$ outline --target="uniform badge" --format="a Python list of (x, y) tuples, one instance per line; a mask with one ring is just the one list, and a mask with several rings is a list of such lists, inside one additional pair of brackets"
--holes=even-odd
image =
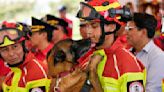
[(44, 91), (40, 88), (34, 88), (30, 91), (33, 92), (42, 92)]
[(128, 92), (144, 92), (144, 90), (143, 83), (139, 81), (132, 81), (134, 82), (129, 82), (128, 85)]

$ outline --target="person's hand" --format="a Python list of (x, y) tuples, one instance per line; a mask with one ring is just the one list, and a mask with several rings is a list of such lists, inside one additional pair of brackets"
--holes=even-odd
[(96, 72), (98, 64), (101, 62), (102, 58), (102, 56), (100, 55), (95, 55), (93, 56), (92, 56), (89, 66), (89, 71), (95, 71)]
[[(66, 76), (60, 79), (59, 88), (60, 91), (63, 92), (69, 92), (70, 91), (71, 92), (72, 88), (75, 88), (74, 87), (79, 85), (80, 88), (80, 86), (83, 87), (80, 85), (83, 85), (85, 81), (84, 81), (86, 78), (86, 74), (83, 72), (82, 71), (80, 68), (76, 68), (75, 71), (74, 71)], [(76, 89), (72, 89), (74, 90)]]
[(0, 76), (0, 92), (2, 92), (2, 84), (5, 78), (4, 76)]
[(91, 59), (89, 66), (89, 79), (93, 87), (91, 90), (91, 92), (103, 92), (99, 79), (97, 73), (97, 67), (100, 62), (101, 62), (102, 58), (102, 56), (100, 55), (94, 55)]

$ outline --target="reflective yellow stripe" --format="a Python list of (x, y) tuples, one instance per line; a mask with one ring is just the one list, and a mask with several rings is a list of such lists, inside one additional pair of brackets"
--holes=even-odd
[(21, 77), (22, 72), (21, 71), (19, 68), (11, 68), (11, 69), (14, 73), (14, 75), (11, 82), (11, 86), (7, 86), (4, 82), (3, 85), (3, 91), (6, 92), (26, 92), (26, 89), (21, 87), (18, 87), (18, 84)]
[(95, 11), (103, 11), (107, 10), (111, 8), (116, 8), (121, 6), (119, 2), (115, 2), (111, 4), (110, 4), (107, 6), (95, 6), (93, 7), (97, 10)]
[(107, 77), (103, 77), (101, 81), (103, 81), (102, 87), (104, 91), (105, 92), (129, 92), (127, 91), (128, 89), (127, 90), (128, 85), (127, 87), (128, 82), (136, 81), (139, 80), (143, 80), (144, 82), (144, 76), (143, 72), (138, 72), (140, 73), (127, 73), (121, 76), (118, 80), (113, 78)]
[(139, 80), (143, 80), (143, 84), (145, 87), (146, 79), (146, 70), (142, 71), (144, 72), (130, 73), (126, 73), (122, 75), (117, 79), (112, 78), (108, 77), (103, 77), (102, 74), (104, 70), (105, 62), (106, 64), (107, 57), (103, 49), (102, 50), (98, 50), (94, 52), (94, 54), (98, 54), (102, 56), (104, 56), (103, 60), (99, 63), (97, 71), (100, 82), (102, 87), (104, 91), (105, 92), (127, 92), (127, 83), (133, 81)]
[(103, 77), (102, 80), (103, 82), (102, 87), (104, 91), (105, 92), (123, 92), (121, 91), (120, 90), (120, 85), (119, 81), (113, 78), (105, 77)]
[(146, 87), (146, 76), (147, 78), (146, 70), (147, 72), (146, 67), (143, 71), (144, 77), (144, 87)]
[(49, 79), (48, 79), (44, 78), (46, 79), (41, 79), (29, 82), (27, 84), (25, 88), (19, 87), (14, 88), (11, 86), (7, 86), (7, 85), (3, 83), (3, 92), (29, 92), (30, 89), (38, 87), (45, 87), (46, 92), (49, 92), (49, 89), (51, 80)]
[(134, 81), (141, 80), (143, 81), (143, 85), (144, 87), (144, 83), (145, 79), (144, 80), (145, 77), (143, 72), (139, 72), (137, 73), (126, 73), (124, 74), (118, 79), (120, 84), (123, 84), (119, 86), (121, 87), (120, 88), (121, 92), (127, 92), (128, 88), (127, 90), (127, 83), (130, 82)]
[(32, 88), (41, 87), (45, 87), (46, 91), (47, 92), (49, 92), (49, 89), (51, 81), (50, 79), (44, 78), (45, 79), (40, 79), (28, 82), (26, 86), (28, 92), (30, 92), (28, 91)]
[(3, 84), (3, 92), (29, 92), (27, 91), (26, 90), (26, 89), (22, 87), (18, 87), (13, 90), (9, 90), (11, 89), (11, 86), (7, 86), (4, 82)]
[(49, 92), (50, 82), (51, 80), (46, 78), (42, 79), (40, 79), (28, 82), (27, 83), (25, 88), (21, 87), (18, 87), (18, 84), (21, 77), (21, 73), (22, 73), (20, 69), (18, 68), (11, 68), (11, 69), (14, 73), (13, 80), (12, 78), (11, 86), (9, 86), (4, 83), (3, 84), (3, 91), (6, 92), (29, 92), (30, 89), (37, 87), (45, 87), (46, 92)]
[(162, 92), (164, 92), (164, 79), (162, 82)]
[(98, 54), (104, 57), (103, 58), (102, 60), (98, 65), (97, 71), (99, 79), (101, 84), (103, 84), (103, 81), (101, 81), (102, 79), (102, 74), (104, 69), (105, 63), (107, 59), (107, 57), (104, 50), (103, 49), (99, 50), (98, 50), (94, 52), (94, 54)]
[(19, 86), (18, 85), (18, 84), (21, 77), (22, 72), (21, 71), (19, 68), (11, 68), (11, 69), (14, 73), (13, 79), (12, 80), (12, 84), (11, 84), (14, 89)]

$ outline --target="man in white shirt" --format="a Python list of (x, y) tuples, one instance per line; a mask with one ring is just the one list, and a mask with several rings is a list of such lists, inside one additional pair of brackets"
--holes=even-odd
[(139, 60), (145, 65), (147, 72), (146, 88), (146, 92), (162, 92), (161, 86), (162, 80), (164, 77), (164, 53), (161, 49), (156, 46), (152, 40), (153, 36), (154, 38), (155, 31), (156, 25), (157, 27), (157, 22), (155, 18), (151, 15), (144, 13), (134, 13), (134, 15), (131, 21), (128, 22), (126, 28), (125, 26), (125, 30), (129, 31), (127, 33), (127, 40), (131, 46), (132, 45), (134, 47), (135, 51), (134, 53)]

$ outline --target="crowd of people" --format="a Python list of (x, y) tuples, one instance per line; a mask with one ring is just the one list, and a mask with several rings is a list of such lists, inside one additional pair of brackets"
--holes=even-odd
[(31, 25), (19, 22), (13, 22), (3, 21), (0, 25), (0, 92), (164, 92), (164, 37), (162, 32), (160, 36), (155, 36), (156, 30), (162, 30), (162, 23), (159, 29), (158, 26), (158, 20), (156, 16), (146, 13), (134, 12), (131, 3), (129, 3), (125, 6), (121, 5), (118, 0), (85, 0), (79, 4), (80, 8), (77, 13), (77, 17), (80, 21), (80, 34), (83, 40), (75, 41), (72, 40), (72, 21), (66, 18), (67, 6), (60, 7), (59, 12), (60, 17), (48, 14), (40, 19), (31, 16)]

